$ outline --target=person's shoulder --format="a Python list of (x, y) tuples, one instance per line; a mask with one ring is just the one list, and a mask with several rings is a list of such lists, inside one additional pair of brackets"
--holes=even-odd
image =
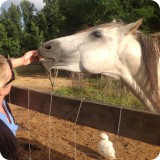
[[(2, 122), (4, 121), (0, 119), (0, 134), (1, 132), (6, 130), (6, 128), (8, 128), (4, 122)], [(1, 137), (1, 136), (0, 135), (0, 137)]]

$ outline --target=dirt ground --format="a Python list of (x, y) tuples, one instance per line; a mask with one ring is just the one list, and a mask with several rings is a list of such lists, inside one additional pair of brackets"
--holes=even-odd
[[(26, 88), (37, 89), (35, 90), (46, 91), (50, 91), (52, 90), (50, 81), (49, 80), (47, 77), (47, 75), (43, 74), (39, 74), (37, 75), (31, 76), (33, 75), (27, 76), (20, 76), (16, 77), (16, 79), (13, 84), (13, 85), (22, 87)], [(71, 86), (72, 84), (72, 82), (70, 78), (65, 78), (57, 77), (55, 81), (55, 89), (60, 88), (66, 86)]]
[[(19, 156), (20, 160), (92, 160), (105, 159), (98, 154), (97, 145), (100, 139), (99, 135), (102, 132), (106, 132), (113, 143), (116, 153), (117, 160), (151, 160), (155, 158), (159, 154), (160, 150), (160, 146), (157, 146), (126, 138), (111, 134), (106, 131), (102, 131), (94, 129), (89, 127), (77, 125), (73, 123), (56, 118), (52, 117), (33, 111), (25, 109), (19, 106), (11, 105), (12, 112), (15, 116), (16, 121), (19, 125), (19, 129), (17, 135), (20, 144), (19, 151)], [(51, 91), (50, 81), (44, 76), (40, 76), (38, 75), (33, 77), (18, 77), (14, 83), (14, 85), (40, 90)], [(67, 85), (71, 85), (71, 80), (62, 78), (57, 78), (56, 87), (62, 87)]]

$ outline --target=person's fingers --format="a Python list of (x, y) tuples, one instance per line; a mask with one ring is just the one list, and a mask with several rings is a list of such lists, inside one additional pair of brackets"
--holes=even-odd
[(36, 55), (35, 57), (31, 57), (31, 62), (38, 62), (39, 60), (39, 59)]
[(33, 50), (33, 52), (32, 50), (33, 56), (38, 56), (38, 54), (37, 50)]

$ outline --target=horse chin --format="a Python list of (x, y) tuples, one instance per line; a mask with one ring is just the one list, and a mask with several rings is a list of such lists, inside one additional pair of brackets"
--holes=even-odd
[(38, 56), (40, 62), (45, 61), (45, 58), (43, 56), (39, 55)]
[(50, 58), (46, 59), (43, 58), (43, 60), (41, 60), (41, 63), (43, 67), (44, 67), (47, 72), (51, 71), (52, 67), (53, 69), (55, 65), (55, 60)]
[(51, 71), (52, 67), (53, 69), (55, 65), (55, 59), (47, 57), (44, 56), (45, 51), (41, 48), (43, 47), (39, 47), (37, 51), (38, 53), (38, 55), (39, 61), (47, 72)]

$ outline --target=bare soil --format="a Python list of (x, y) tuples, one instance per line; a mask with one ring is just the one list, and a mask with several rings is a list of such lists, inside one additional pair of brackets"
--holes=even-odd
[[(11, 105), (11, 108), (16, 120), (19, 125), (19, 129), (17, 133), (17, 136), (19, 140), (20, 146), (18, 151), (20, 160), (92, 160), (105, 159), (98, 154), (97, 145), (100, 139), (99, 135), (102, 132), (106, 132), (113, 143), (116, 153), (117, 160), (151, 160), (155, 158), (159, 154), (160, 150), (160, 146), (157, 146), (134, 140), (116, 135), (107, 132), (94, 129), (89, 127), (77, 125), (73, 123), (59, 119), (54, 117), (50, 117), (46, 115), (20, 107), (20, 106)], [(37, 76), (18, 77), (14, 83), (14, 85), (39, 90), (51, 91), (50, 83), (46, 76), (36, 75)], [(57, 78), (56, 87), (71, 86), (71, 80), (63, 78)]]
[[(13, 85), (22, 87), (27, 88), (43, 91), (51, 91), (52, 89), (50, 80), (46, 77), (48, 76), (44, 74), (36, 74), (38, 75), (20, 76), (16, 77), (16, 79), (13, 84)], [(60, 88), (67, 86), (71, 86), (72, 84), (72, 82), (70, 78), (67, 78), (57, 77), (55, 81), (55, 89)]]

